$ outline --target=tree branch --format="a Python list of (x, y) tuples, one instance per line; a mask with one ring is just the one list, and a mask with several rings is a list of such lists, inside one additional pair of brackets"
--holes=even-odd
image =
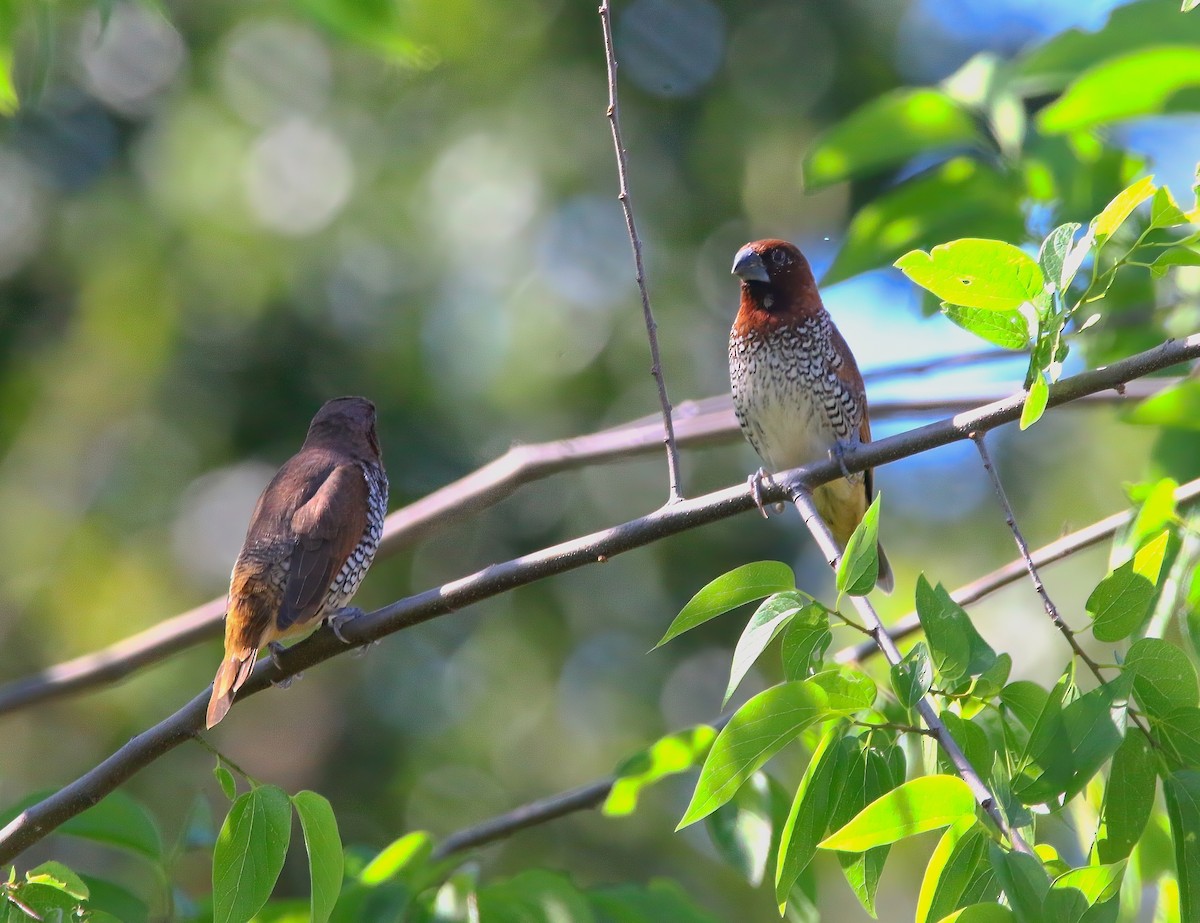
[(617, 83), (617, 67), (608, 0), (601, 0), (598, 10), (602, 26), (607, 74), (608, 98), (607, 114), (617, 161), (619, 188), (618, 198), (621, 204), (634, 257), (636, 280), (640, 295), (652, 362), (651, 373), (656, 382), (662, 413), (669, 479), (669, 502), (676, 502), (681, 499), (679, 454), (675, 439), (671, 406), (668, 396), (660, 358), (657, 331), (646, 284), (641, 242), (637, 233), (629, 187), (627, 153), (624, 147), (619, 122)]
[[(377, 557), (378, 561), (413, 546), (449, 522), (469, 514), (478, 514), (517, 492), (521, 486), (561, 472), (596, 464), (608, 464), (651, 453), (661, 445), (663, 436), (661, 418), (656, 414), (592, 434), (538, 444), (518, 445), (480, 469), (389, 515)], [(0, 685), (0, 716), (120, 680), (179, 651), (218, 636), (226, 605), (222, 596), (104, 648)], [(689, 448), (736, 442), (742, 439), (729, 394), (682, 402), (675, 410), (677, 445)], [(877, 401), (871, 404), (872, 418), (955, 412), (1001, 398), (996, 394), (967, 397)], [(1130, 382), (1123, 390), (1088, 393), (1075, 400), (1087, 403), (1120, 403), (1152, 394), (1179, 381), (1173, 377)], [(997, 350), (886, 368), (874, 373), (875, 380), (919, 374), (932, 368), (994, 360)]]
[[(748, 485), (739, 485), (673, 504), (632, 521), (499, 564), (376, 610), (341, 627), (350, 646), (359, 646), (512, 589), (609, 558), (625, 551), (756, 508)], [(208, 695), (206, 690), (164, 721), (135, 738), (77, 780), (22, 812), (0, 832), (0, 865), (5, 864), (67, 820), (91, 806), (139, 770), (200, 730)], [(841, 460), (827, 460), (777, 475), (783, 481), (815, 485), (842, 476), (843, 469), (857, 472), (966, 438), (1019, 418), (1026, 397), (1023, 392), (1001, 401), (888, 438), (846, 449)], [(1127, 381), (1200, 357), (1200, 333), (1182, 340), (1174, 340), (1116, 363), (1061, 380), (1051, 388), (1048, 406), (1057, 406), (1087, 394), (1123, 385)], [(348, 650), (326, 627), (281, 653), (277, 663), (266, 657), (258, 664), (238, 697), (255, 694), (287, 677)], [(766, 502), (780, 502), (788, 496), (775, 484), (761, 491)]]
[[(602, 804), (618, 778), (611, 774), (566, 792), (539, 799), (450, 834), (436, 847), (435, 856), (440, 858), (503, 839), (512, 834), (559, 818), (575, 812), (592, 809)], [(1039, 567), (1058, 561), (1111, 537), (1134, 518), (1133, 511), (1123, 511), (1100, 520), (1033, 551), (1031, 557)], [(968, 606), (1017, 581), (1027, 574), (1025, 560), (1019, 558), (953, 591), (950, 596), (962, 606)], [(873, 640), (838, 651), (831, 660), (838, 664), (860, 663), (881, 652)], [(920, 623), (914, 611), (888, 628), (895, 640), (920, 631)], [(1200, 498), (1200, 478), (1180, 486), (1175, 493), (1176, 502), (1182, 507)], [(716, 719), (705, 723), (715, 727), (725, 719)]]

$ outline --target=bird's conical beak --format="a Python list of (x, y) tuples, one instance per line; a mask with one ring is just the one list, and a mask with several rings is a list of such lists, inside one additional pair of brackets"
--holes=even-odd
[(747, 246), (739, 250), (736, 256), (731, 272), (747, 282), (753, 281), (766, 283), (770, 281), (766, 268), (759, 253)]

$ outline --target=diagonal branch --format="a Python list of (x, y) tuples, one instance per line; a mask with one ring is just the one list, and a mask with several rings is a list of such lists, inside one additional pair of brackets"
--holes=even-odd
[[(474, 603), (579, 567), (604, 561), (617, 554), (753, 509), (756, 505), (748, 485), (739, 485), (673, 504), (629, 522), (505, 562), (397, 602), (356, 619), (341, 629), (350, 646), (359, 646)], [(0, 832), (0, 865), (5, 864), (67, 820), (91, 806), (139, 770), (201, 730), (208, 694), (207, 689), (171, 716), (135, 738), (80, 778), (22, 812)], [(843, 475), (843, 471), (860, 471), (957, 441), (1019, 418), (1026, 396), (1022, 393), (968, 412), (874, 442), (847, 449), (840, 460), (828, 460), (776, 475), (787, 484), (798, 478), (812, 487)], [(1182, 340), (1174, 340), (1116, 363), (1061, 380), (1052, 387), (1047, 406), (1058, 406), (1087, 394), (1120, 386), (1128, 381), (1200, 356), (1200, 333)], [(281, 653), (278, 664), (268, 657), (258, 664), (239, 696), (254, 695), (276, 682), (348, 650), (326, 627)], [(764, 502), (780, 502), (788, 497), (778, 485), (769, 485), (761, 492)]]
[[(436, 847), (435, 856), (441, 858), (500, 840), (520, 831), (543, 824), (573, 813), (597, 807), (603, 803), (617, 779), (614, 774), (567, 791), (539, 799), (450, 834)], [(1039, 567), (1058, 561), (1109, 538), (1134, 519), (1133, 511), (1123, 511), (1100, 520), (1033, 551), (1030, 556)], [(1025, 560), (1018, 558), (1005, 565), (953, 591), (950, 596), (962, 606), (970, 605), (1015, 582), (1027, 573)], [(872, 640), (856, 646), (844, 648), (833, 656), (832, 661), (839, 664), (860, 663), (880, 653), (880, 649)], [(920, 631), (920, 623), (914, 611), (889, 626), (892, 637), (897, 640)], [(1176, 502), (1182, 507), (1200, 498), (1200, 478), (1181, 486), (1175, 493)], [(718, 727), (720, 718), (705, 723)]]
[(674, 433), (671, 407), (661, 363), (657, 335), (657, 326), (652, 311), (646, 282), (641, 242), (637, 232), (628, 182), (628, 163), (620, 129), (616, 73), (618, 67), (615, 54), (611, 21), (611, 13), (608, 0), (602, 0), (598, 10), (602, 26), (606, 61), (608, 96), (607, 114), (617, 161), (619, 188), (618, 198), (621, 204), (633, 253), (637, 285), (639, 290), (652, 361), (651, 373), (656, 382), (662, 413), (669, 479), (669, 503), (681, 500), (679, 455)]
[[(474, 472), (389, 515), (378, 555), (379, 560), (409, 548), (455, 519), (482, 512), (512, 495), (523, 485), (566, 471), (596, 464), (608, 464), (651, 453), (662, 444), (662, 420), (656, 414), (593, 434), (536, 444), (519, 445)], [(0, 686), (0, 716), (123, 679), (139, 669), (219, 635), (225, 599), (218, 598), (99, 650), (61, 663)], [(742, 440), (729, 394), (683, 402), (674, 410), (677, 445), (688, 448), (716, 445)], [(1001, 398), (994, 393), (965, 397), (873, 401), (872, 418), (961, 411)], [(1075, 403), (1118, 403), (1152, 394), (1179, 381), (1173, 377), (1131, 382), (1121, 390), (1083, 394)], [(930, 368), (994, 359), (997, 350), (880, 369), (874, 379), (923, 373)]]
[[(957, 773), (969, 786), (978, 804), (1017, 851), (1032, 854), (1032, 850), (1017, 830), (1008, 823), (993, 794), (941, 720), (938, 709), (927, 692), (915, 703), (918, 713), (952, 763)], [(809, 487), (797, 478), (789, 489), (790, 498), (831, 566), (836, 570), (841, 559), (841, 551), (829, 528), (816, 509)], [(866, 597), (853, 595), (849, 598), (865, 624), (872, 639), (890, 665), (898, 667), (903, 658), (893, 638)]]

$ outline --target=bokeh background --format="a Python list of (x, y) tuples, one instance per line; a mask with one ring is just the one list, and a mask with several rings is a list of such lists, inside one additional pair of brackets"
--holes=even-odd
[[(546, 0), (195, 2), (110, 2), (28, 22), (19, 36), (17, 82), (24, 103), (0, 137), (0, 682), (105, 645), (222, 593), (255, 498), (326, 397), (361, 392), (377, 402), (394, 509), (456, 479), (516, 444), (580, 434), (654, 412), (657, 407), (608, 131), (603, 50), (595, 3)], [(238, 706), (212, 740), (258, 779), (329, 796), (347, 841), (377, 849), (409, 829), (444, 834), (526, 801), (594, 779), (662, 733), (716, 716), (741, 618), (729, 617), (647, 654), (683, 601), (716, 574), (753, 559), (793, 562), (803, 587), (828, 594), (832, 582), (794, 515), (731, 520), (440, 618)], [(727, 389), (726, 336), (737, 299), (728, 264), (739, 244), (762, 235), (796, 239), (820, 269), (829, 265), (853, 211), (891, 179), (804, 193), (799, 161), (822, 129), (890, 87), (941, 80), (980, 50), (1007, 56), (1069, 28), (1098, 28), (1115, 4), (1109, 0), (775, 0), (631, 0), (614, 7), (624, 133), (668, 386), (676, 402)], [(374, 567), (356, 602), (368, 608), (657, 507), (667, 496), (664, 461), (657, 457), (552, 477)], [(540, 865), (569, 871), (582, 884), (675, 877), (724, 920), (777, 919), (769, 893), (749, 889), (714, 853), (702, 828), (672, 833), (690, 790), (686, 779), (657, 788), (630, 819), (577, 815), (482, 851), (484, 877)], [(1121, 423), (1111, 408), (1057, 411), (1028, 433), (998, 432), (993, 443), (1028, 539), (1035, 545), (1126, 505), (1124, 486), (1159, 471), (1149, 432)], [(907, 612), (918, 571), (951, 587), (1011, 558), (1011, 541), (970, 445), (950, 447), (880, 470), (885, 538), (899, 581), (884, 613)], [(220, 656), (213, 641), (104, 690), (0, 719), (0, 804), (67, 782), (206, 686)], [(931, 316), (896, 271), (883, 270), (829, 287), (827, 301), (865, 369), (979, 348), (978, 340)], [(982, 634), (1016, 660), (1015, 676), (1048, 679), (1066, 659), (1026, 584), (976, 609)], [(221, 810), (208, 752), (185, 745), (128, 784), (173, 837), (197, 793)], [(1200, 120), (1179, 116), (1122, 127), (1114, 142), (1150, 157), (1158, 176), (1189, 202)], [(1004, 393), (1020, 386), (1022, 362), (888, 381), (873, 397)], [(690, 495), (741, 481), (758, 463), (740, 441), (683, 456), (685, 489)], [(880, 890), (881, 920), (909, 920), (929, 837), (894, 852)], [(1060, 607), (1075, 615), (1107, 563), (1101, 548), (1048, 573)], [(831, 863), (820, 867), (830, 920), (866, 919)], [(38, 849), (86, 869), (118, 861), (63, 839)], [(184, 864), (181, 883), (202, 894), (208, 867)], [(770, 664), (747, 680), (735, 704), (773, 680)], [(896, 416), (876, 423), (877, 435), (924, 422)], [(304, 862), (296, 861), (281, 887), (303, 892)]]

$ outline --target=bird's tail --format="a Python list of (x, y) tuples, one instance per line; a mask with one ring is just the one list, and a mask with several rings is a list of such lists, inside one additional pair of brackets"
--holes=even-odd
[(237, 691), (244, 683), (255, 665), (257, 654), (257, 649), (243, 649), (229, 654), (222, 663), (216, 674), (206, 716), (206, 727), (210, 729), (222, 720), (230, 709)]
[(891, 593), (894, 588), (894, 579), (892, 569), (888, 559), (881, 544), (877, 545), (878, 561), (878, 573), (876, 584), (884, 593)]

